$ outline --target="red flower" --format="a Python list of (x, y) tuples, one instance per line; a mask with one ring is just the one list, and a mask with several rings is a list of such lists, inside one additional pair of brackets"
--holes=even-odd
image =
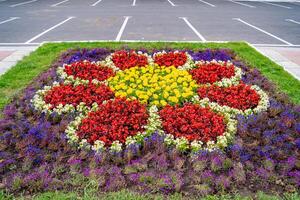
[(173, 107), (168, 105), (159, 112), (159, 114), (162, 120), (163, 129), (169, 134), (171, 134), (177, 138), (184, 137), (190, 141), (197, 140), (201, 141), (206, 142), (211, 140), (216, 141), (217, 137), (223, 134), (226, 128), (223, 118), (223, 116), (215, 113), (208, 108), (203, 108), (198, 105), (188, 103), (181, 107), (177, 106)]
[(233, 67), (233, 65), (227, 66), (226, 67), (227, 64), (222, 65), (218, 63), (210, 63), (208, 64), (202, 64), (204, 65), (199, 64), (197, 65), (198, 67), (197, 68), (190, 71), (190, 73), (193, 77), (193, 79), (197, 81), (198, 84), (202, 84), (209, 83), (211, 84), (215, 82), (219, 81), (223, 78), (230, 78), (235, 75), (234, 65)]
[(116, 67), (117, 67), (122, 70), (129, 69), (129, 68), (137, 66), (140, 67), (146, 66), (148, 63), (148, 58), (144, 55), (137, 54), (136, 52), (132, 51), (128, 52), (124, 50), (120, 50), (122, 51), (117, 51), (113, 54), (112, 59), (112, 60)]
[(108, 100), (114, 97), (114, 93), (110, 90), (110, 88), (105, 85), (103, 85), (97, 86), (91, 83), (87, 85), (80, 85), (76, 86), (70, 85), (64, 85), (62, 84), (58, 86), (54, 86), (50, 91), (48, 91), (44, 98), (44, 100), (47, 104), (51, 104), (52, 105), (52, 109), (56, 107), (60, 104), (64, 105), (68, 104), (72, 104), (73, 106), (77, 106), (78, 104), (82, 102), (86, 103), (87, 106), (91, 106), (94, 102), (98, 103), (99, 106), (104, 100)]
[(85, 138), (89, 143), (93, 145), (96, 140), (100, 140), (104, 142), (106, 146), (110, 146), (113, 141), (117, 140), (121, 142), (121, 143), (125, 143), (127, 136), (134, 136), (138, 132), (144, 131), (143, 126), (147, 124), (148, 115), (146, 107), (137, 101), (129, 101), (123, 98), (116, 98), (118, 99), (108, 101), (106, 104), (101, 104), (96, 112), (90, 112), (87, 118), (83, 119), (81, 124), (78, 129), (77, 134), (81, 139)]
[(255, 90), (251, 89), (251, 86), (240, 83), (240, 84), (236, 86), (226, 87), (221, 87), (213, 85), (213, 86), (206, 87), (202, 87), (198, 89), (198, 94), (200, 98), (204, 98), (206, 97), (210, 99), (210, 101), (215, 102), (223, 106), (225, 105), (231, 107), (239, 109), (244, 111), (244, 110), (252, 108), (255, 108), (258, 104), (260, 100), (260, 97)]
[(94, 63), (92, 63), (88, 61), (79, 61), (81, 62), (77, 62), (70, 64), (72, 65), (66, 65), (64, 70), (69, 76), (73, 74), (74, 78), (78, 78), (77, 77), (82, 79), (92, 81), (93, 79), (97, 79), (99, 81), (103, 81), (112, 76), (114, 76), (115, 73), (114, 72), (112, 69), (105, 66), (100, 66)]
[(187, 60), (187, 57), (185, 53), (183, 52), (168, 52), (168, 53), (156, 55), (154, 58), (154, 62), (160, 66), (164, 66), (168, 67), (171, 66), (175, 66), (176, 68), (185, 64)]

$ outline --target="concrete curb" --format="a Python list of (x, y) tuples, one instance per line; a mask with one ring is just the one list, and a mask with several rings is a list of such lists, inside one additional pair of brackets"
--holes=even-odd
[(277, 64), (283, 67), (285, 71), (286, 71), (296, 78), (296, 79), (300, 80), (300, 66), (297, 64), (291, 61), (287, 58), (284, 56), (283, 56), (272, 47), (256, 47), (250, 44), (248, 44), (260, 53), (267, 57)]
[(1, 46), (0, 48), (0, 52), (3, 51), (9, 51), (13, 52), (8, 56), (4, 58), (4, 59), (0, 61), (0, 76), (6, 72), (6, 71), (12, 67), (17, 64), (17, 62), (23, 59), (23, 57), (24, 57), (30, 54), (30, 53), (38, 48), (38, 46)]

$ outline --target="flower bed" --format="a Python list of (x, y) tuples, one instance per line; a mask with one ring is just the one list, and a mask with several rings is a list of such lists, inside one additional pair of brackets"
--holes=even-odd
[(152, 51), (95, 49), (95, 50), (72, 50), (62, 55), (61, 59), (27, 88), (21, 96), (16, 99), (4, 109), (4, 119), (0, 120), (1, 140), (1, 154), (0, 170), (4, 186), (11, 192), (25, 191), (36, 192), (47, 190), (74, 188), (82, 188), (90, 181), (96, 181), (99, 190), (107, 191), (125, 188), (145, 192), (182, 192), (187, 195), (202, 195), (236, 191), (238, 189), (254, 192), (259, 190), (272, 191), (295, 191), (300, 186), (299, 155), (300, 144), (299, 129), (299, 107), (291, 104), (286, 96), (278, 92), (274, 86), (256, 70), (245, 65), (229, 50), (183, 51), (170, 50), (166, 51)]

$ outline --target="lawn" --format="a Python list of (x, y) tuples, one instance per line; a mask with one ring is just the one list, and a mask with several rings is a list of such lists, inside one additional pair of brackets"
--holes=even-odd
[(77, 197), (88, 199), (102, 198), (111, 199), (159, 199), (167, 197), (171, 199), (193, 198), (216, 199), (266, 199), (283, 197), (287, 199), (298, 199), (300, 179), (300, 151), (299, 122), (300, 82), (277, 65), (245, 43), (234, 42), (228, 43), (176, 43), (168, 42), (142, 43), (104, 42), (82, 43), (49, 43), (43, 45), (22, 60), (0, 78), (0, 107), (2, 111), (2, 118), (0, 122), (0, 140), (1, 158), (0, 167), (2, 192), (0, 198), (73, 199)]

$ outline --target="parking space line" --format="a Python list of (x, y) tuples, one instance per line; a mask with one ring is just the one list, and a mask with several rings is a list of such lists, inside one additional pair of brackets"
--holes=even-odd
[(290, 19), (286, 19), (286, 21), (292, 22), (296, 24), (299, 24), (300, 26), (300, 22)]
[(99, 0), (97, 1), (93, 4), (90, 6), (95, 6), (103, 0)]
[(178, 6), (176, 5), (170, 0), (166, 0), (173, 6)]
[(67, 19), (59, 23), (54, 26), (52, 26), (52, 27), (37, 35), (26, 42), (24, 43), (27, 44), (28, 44), (37, 39), (48, 32), (60, 26), (70, 20), (76, 17), (68, 17)]
[(200, 39), (201, 41), (205, 42), (206, 40), (196, 29), (188, 20), (186, 17), (179, 17), (179, 18), (184, 20), (185, 22), (193, 31)]
[(51, 7), (55, 7), (68, 1), (70, 0), (65, 0), (63, 1), (62, 1), (58, 3), (51, 5)]
[(19, 17), (9, 17), (11, 18), (0, 22), (0, 25), (14, 20), (19, 19), (21, 18)]
[(262, 3), (275, 6), (288, 9), (293, 9), (290, 7), (281, 5), (273, 3), (267, 2), (260, 2)]
[(256, 7), (251, 5), (239, 2), (231, 0), (227, 0), (229, 1), (233, 3), (234, 3), (248, 7), (252, 8), (256, 8)]
[(212, 4), (202, 0), (197, 0), (212, 7), (216, 7), (216, 6)]
[(272, 34), (266, 31), (251, 24), (246, 22), (239, 18), (233, 18), (233, 20), (236, 20), (253, 28), (270, 36), (288, 45), (292, 45), (292, 44)]
[(136, 0), (133, 0), (132, 6), (136, 6)]
[(36, 0), (30, 0), (32, 1), (28, 1), (16, 4), (10, 5), (10, 7), (15, 7), (27, 4), (32, 3), (38, 1)]
[(130, 16), (124, 16), (125, 18), (123, 23), (115, 40), (116, 41), (120, 41), (121, 38), (126, 26), (129, 19), (130, 18), (132, 17)]

